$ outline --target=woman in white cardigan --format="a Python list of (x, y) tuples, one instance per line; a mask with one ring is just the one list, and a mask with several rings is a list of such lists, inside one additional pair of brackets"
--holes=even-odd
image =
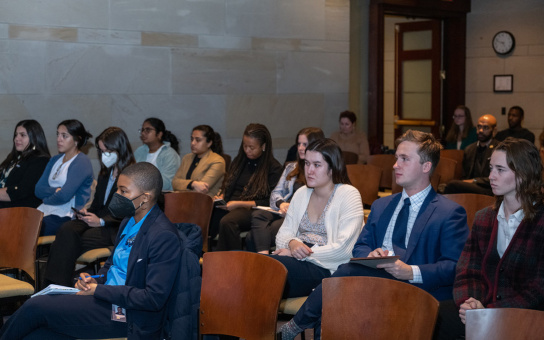
[(276, 237), (276, 245), (277, 249), (272, 257), (283, 263), (288, 270), (288, 274), (284, 297), (306, 296), (325, 278), (329, 277), (339, 265), (349, 261), (353, 247), (364, 225), (363, 207), (359, 192), (350, 183), (340, 149), (334, 141), (329, 139), (321, 139), (308, 145), (305, 156), (305, 166), (306, 186), (299, 189), (295, 194), (288, 209), (285, 219)]

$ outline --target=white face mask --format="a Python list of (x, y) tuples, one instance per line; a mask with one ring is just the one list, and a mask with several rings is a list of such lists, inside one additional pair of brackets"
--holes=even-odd
[(116, 153), (114, 152), (102, 152), (101, 160), (102, 162), (106, 167), (106, 168), (110, 168), (112, 166), (118, 161), (118, 157)]

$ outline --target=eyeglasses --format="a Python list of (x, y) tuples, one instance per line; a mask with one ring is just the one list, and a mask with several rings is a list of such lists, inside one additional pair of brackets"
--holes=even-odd
[(156, 131), (156, 129), (147, 127), (148, 128), (142, 128), (138, 129), (139, 134), (140, 133), (144, 132), (146, 134), (150, 133), (152, 131)]
[(453, 115), (452, 119), (453, 117), (453, 119), (460, 118), (465, 118), (465, 116), (463, 115)]
[(493, 128), (487, 125), (486, 126), (480, 125), (478, 123), (477, 128), (479, 130), (488, 131), (492, 129)]

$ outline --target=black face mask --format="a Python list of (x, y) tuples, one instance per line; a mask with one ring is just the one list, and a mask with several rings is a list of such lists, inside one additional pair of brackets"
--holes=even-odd
[(108, 208), (114, 217), (121, 219), (126, 217), (130, 217), (135, 215), (136, 210), (141, 207), (144, 202), (142, 202), (136, 209), (132, 201), (143, 195), (143, 193), (132, 200), (115, 192), (108, 206)]

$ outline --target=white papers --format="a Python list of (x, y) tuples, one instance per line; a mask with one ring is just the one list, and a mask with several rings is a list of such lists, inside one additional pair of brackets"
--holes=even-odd
[(281, 215), (279, 211), (274, 210), (271, 208), (267, 206), (256, 206), (252, 208), (254, 209), (263, 210), (279, 215)]
[(58, 285), (52, 284), (49, 285), (49, 286), (39, 292), (38, 292), (31, 296), (32, 297), (38, 296), (41, 295), (46, 295), (65, 294), (75, 294), (80, 290), (76, 288), (75, 288)]

